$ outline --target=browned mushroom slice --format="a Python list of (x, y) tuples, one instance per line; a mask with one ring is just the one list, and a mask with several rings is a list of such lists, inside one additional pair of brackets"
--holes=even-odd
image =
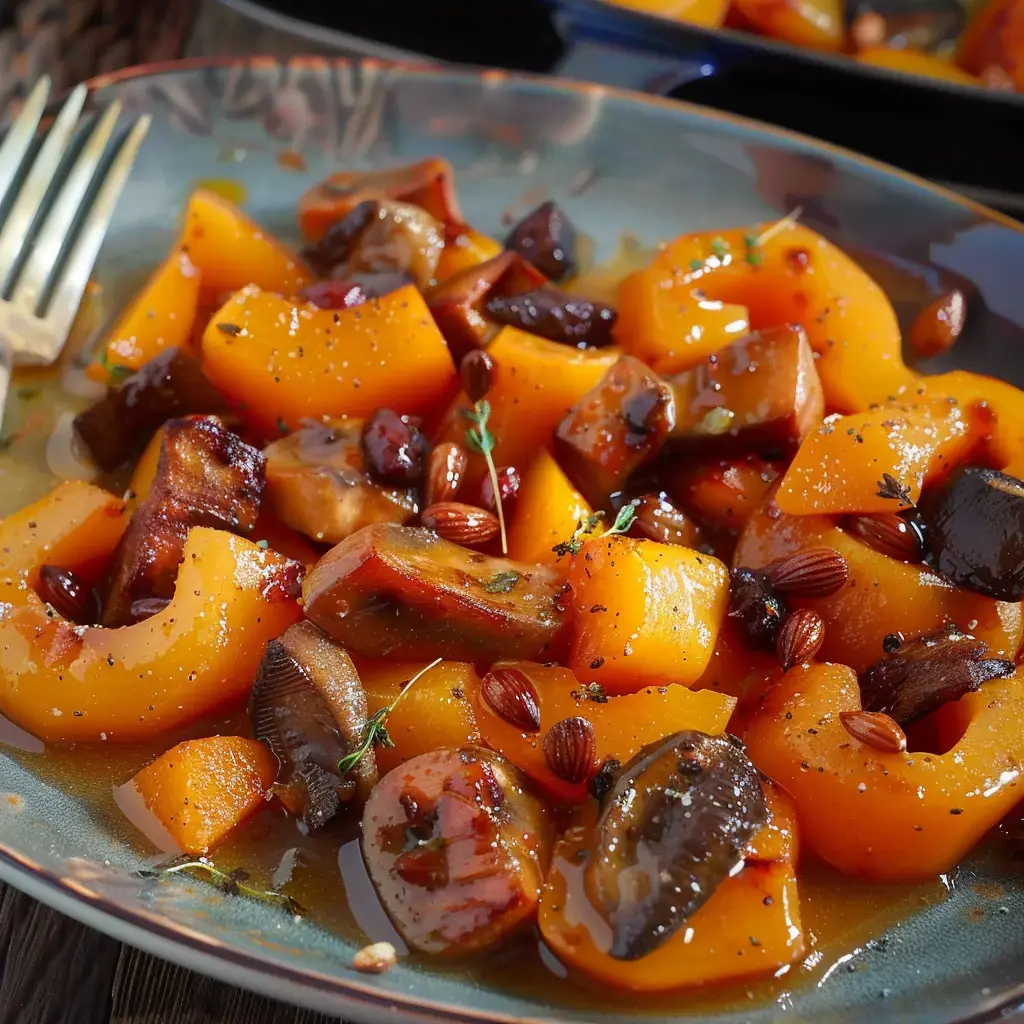
[(529, 292), (544, 285), (547, 279), (516, 252), (506, 251), (491, 259), (459, 271), (433, 289), (428, 298), (428, 307), (458, 362), (470, 349), (485, 347), (502, 326), (486, 311), (491, 300)]
[(419, 512), (416, 488), (387, 487), (375, 482), (367, 473), (361, 437), (363, 420), (336, 420), (325, 424), (311, 424), (271, 444), (265, 449), (267, 497), (278, 517), (289, 526), (319, 541), (334, 545), (367, 525), (380, 522), (406, 523)]
[(638, 959), (660, 946), (712, 895), (718, 885), (743, 862), (746, 845), (767, 822), (768, 812), (758, 773), (738, 740), (728, 736), (713, 736), (697, 731), (684, 731), (645, 747), (621, 770), (612, 789), (606, 795), (597, 830), (596, 848), (586, 865), (585, 882), (590, 898), (612, 927), (611, 956), (626, 960)]
[(321, 239), (332, 225), (344, 217), (363, 201), (370, 199), (385, 199), (421, 207), (437, 220), (452, 228), (462, 224), (463, 219), (456, 197), (453, 171), (448, 161), (434, 157), (413, 164), (386, 170), (335, 173), (305, 192), (299, 202), (300, 226), (305, 237), (315, 241)]
[(351, 658), (310, 622), (300, 622), (268, 645), (255, 679), (250, 706), (255, 735), (270, 746), (279, 763), (277, 791), (290, 810), (301, 815), (309, 828), (318, 828), (335, 815), (344, 802), (354, 799), (365, 802), (377, 780), (376, 760), (371, 747), (343, 780), (338, 769), (339, 761), (360, 747), (368, 715), (366, 695)]
[(506, 241), (507, 248), (518, 252), (533, 264), (551, 280), (559, 280), (575, 272), (577, 239), (576, 231), (571, 221), (554, 201), (549, 200), (538, 206), (513, 227)]
[(189, 414), (217, 413), (227, 409), (224, 399), (202, 373), (198, 363), (179, 348), (168, 348), (145, 364), (121, 385), (111, 387), (104, 398), (75, 417), (74, 429), (101, 468), (110, 472), (141, 452), (155, 430), (168, 419)]
[(563, 602), (563, 577), (552, 569), (486, 556), (441, 539), (431, 530), (380, 523), (364, 529), (337, 545), (321, 559), (305, 582), (304, 595), (306, 616), (336, 641), (358, 654), (424, 661), (439, 657), (457, 660), (493, 662), (500, 659), (543, 660), (554, 655), (567, 623), (567, 607)]
[(758, 450), (771, 453), (791, 453), (811, 430), (819, 426), (824, 412), (823, 390), (814, 363), (814, 354), (801, 327), (783, 326), (745, 337), (709, 356), (707, 361), (670, 379), (676, 402), (676, 424), (669, 441), (669, 447), (709, 451)]
[(560, 464), (574, 484), (594, 507), (605, 506), (610, 494), (619, 489), (630, 475), (659, 452), (675, 421), (675, 405), (670, 387), (640, 361), (624, 355), (608, 371), (595, 388), (584, 396), (556, 428), (554, 440), (555, 453)]
[(154, 604), (150, 599), (171, 598), (188, 530), (197, 526), (225, 529), (242, 534), (251, 532), (257, 518), (264, 481), (264, 455), (215, 422), (203, 419), (169, 420), (163, 437), (156, 475), (146, 499), (137, 508), (115, 554), (103, 625), (120, 626), (137, 620), (132, 606), (138, 610)]
[(372, 199), (361, 203), (333, 226), (321, 240), (303, 250), (303, 258), (320, 275), (346, 281), (364, 275), (407, 274), (418, 287), (425, 288), (432, 282), (445, 240), (443, 225), (420, 207), (406, 203)]
[(455, 958), (493, 948), (534, 920), (551, 850), (553, 828), (541, 803), (526, 789), (526, 781), (512, 765), (490, 751), (473, 747), (437, 751), (415, 757), (387, 775), (374, 789), (363, 814), (363, 849), (369, 874), (389, 915), (411, 949)]
[(617, 318), (617, 311), (609, 305), (585, 297), (569, 294), (549, 285), (522, 294), (496, 295), (489, 298), (486, 305), (486, 313), (499, 324), (510, 325), (559, 343), (582, 348), (605, 347), (614, 343), (612, 331)]

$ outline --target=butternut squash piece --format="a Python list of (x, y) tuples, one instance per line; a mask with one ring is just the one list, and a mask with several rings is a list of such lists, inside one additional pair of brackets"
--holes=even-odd
[[(778, 489), (775, 501), (783, 512), (791, 514), (860, 514), (902, 511), (917, 503), (923, 486), (953, 470), (977, 445), (981, 437), (968, 412), (942, 399), (897, 407), (888, 406), (831, 420), (810, 433), (797, 452)], [(903, 490), (903, 497), (897, 497), (887, 475)]]
[(1022, 642), (1021, 607), (1018, 602), (1001, 602), (950, 584), (926, 566), (902, 562), (874, 550), (824, 516), (789, 516), (772, 513), (767, 505), (750, 518), (738, 542), (732, 564), (759, 569), (774, 560), (807, 548), (832, 547), (843, 555), (849, 567), (849, 580), (841, 590), (827, 598), (789, 600), (790, 607), (814, 608), (825, 621), (825, 639), (818, 657), (850, 666), (860, 673), (882, 656), (884, 636), (899, 631), (909, 638), (935, 633), (950, 623), (988, 643), (993, 657), (1014, 658)]
[(845, 15), (841, 0), (734, 0), (729, 17), (730, 24), (799, 46), (818, 50), (835, 51), (842, 49), (845, 36)]
[(575, 490), (558, 464), (548, 451), (542, 449), (523, 476), (514, 506), (508, 533), (509, 558), (526, 563), (553, 564), (559, 559), (552, 548), (569, 539), (579, 523), (591, 515), (592, 509), (580, 493)]
[(0, 712), (47, 743), (104, 740), (117, 743), (139, 742), (169, 732), (221, 707), (241, 700), (250, 688), (265, 645), (299, 618), (299, 566), (250, 542), (221, 531), (202, 528), (192, 530), (186, 542), (174, 596), (163, 611), (135, 625), (114, 629), (98, 627), (74, 628), (46, 607), (34, 592), (40, 566), (47, 562), (65, 566), (91, 581), (110, 558), (124, 528), (123, 503), (97, 488), (78, 483), (65, 485), (0, 524), (0, 600), (9, 606), (0, 621)]
[[(497, 465), (525, 466), (533, 460), (540, 449), (551, 449), (553, 431), (573, 406), (588, 392), (593, 389), (618, 358), (619, 353), (612, 349), (580, 350), (546, 340), (511, 327), (501, 330), (487, 349), (495, 365), (492, 385), (487, 397), (492, 409), (489, 427), (496, 440), (493, 457)], [(446, 413), (436, 440), (464, 443), (467, 423), (461, 411), (471, 405), (461, 390)], [(485, 472), (485, 461), (478, 455), (471, 455), (467, 477), (477, 482)]]
[(463, 230), (448, 238), (439, 260), (436, 270), (436, 279), (438, 283), (444, 282), (457, 273), (490, 260), (500, 255), (504, 249), (501, 243), (465, 225)]
[(185, 250), (175, 247), (155, 271), (117, 320), (106, 339), (97, 359), (90, 363), (86, 372), (91, 379), (106, 383), (129, 371), (135, 371), (166, 348), (176, 347), (188, 351), (191, 347), (192, 335), (198, 308), (200, 289), (200, 274)]
[(702, 675), (708, 664), (728, 602), (729, 580), (727, 568), (715, 558), (684, 547), (622, 537), (587, 540), (571, 562), (569, 573), (575, 617), (571, 626), (569, 666), (582, 683), (598, 682), (609, 694), (634, 693), (646, 687), (678, 683), (689, 687)]
[(184, 852), (196, 856), (206, 854), (260, 807), (276, 777), (277, 763), (269, 749), (258, 741), (236, 736), (214, 736), (180, 743), (133, 777), (133, 785), (145, 804)]
[(589, 720), (594, 729), (597, 767), (610, 757), (624, 764), (643, 747), (675, 732), (694, 729), (714, 735), (724, 732), (736, 699), (708, 691), (696, 692), (680, 686), (650, 687), (633, 694), (603, 699), (600, 694), (589, 694), (569, 669), (530, 662), (503, 662), (494, 667), (515, 667), (525, 672), (537, 693), (541, 725), (540, 733), (526, 733), (504, 719), (475, 691), (476, 718), (485, 743), (515, 764), (544, 791), (562, 802), (582, 803), (588, 796), (588, 782), (570, 783), (552, 773), (544, 755), (542, 738), (549, 728), (562, 719), (580, 717)]
[(765, 794), (773, 820), (751, 842), (742, 871), (724, 880), (701, 908), (661, 947), (637, 960), (621, 960), (610, 957), (611, 929), (587, 897), (584, 878), (584, 851), (592, 848), (594, 811), (584, 823), (569, 830), (557, 844), (540, 908), (540, 929), (545, 942), (564, 965), (599, 984), (622, 991), (655, 994), (771, 973), (802, 958), (806, 946), (801, 925), (795, 867), (797, 851), (790, 801), (774, 787), (765, 784)]
[(418, 291), (411, 285), (353, 308), (335, 311), (300, 305), (256, 288), (246, 288), (234, 295), (214, 316), (203, 337), (204, 372), (238, 406), (240, 414), (268, 436), (280, 436), (281, 428), (296, 429), (306, 417), (317, 420), (326, 415), (365, 417), (384, 405), (405, 414), (423, 414), (442, 400), (457, 376), (452, 358)]
[(1024, 757), (1024, 700), (1018, 679), (994, 680), (960, 700), (967, 727), (951, 750), (941, 755), (921, 752), (885, 753), (858, 741), (843, 728), (840, 712), (861, 710), (859, 684), (852, 670), (839, 664), (815, 664), (780, 673), (744, 734), (749, 753), (760, 769), (787, 790), (796, 802), (801, 838), (810, 850), (841, 871), (878, 881), (923, 881), (951, 869), (1021, 798)]
[(963, 85), (981, 86), (982, 82), (979, 78), (962, 70), (949, 60), (933, 54), (907, 48), (895, 48), (887, 46), (870, 47), (858, 53), (855, 59), (861, 63), (904, 73), (932, 78)]
[(807, 227), (787, 223), (783, 226), (766, 225), (684, 235), (666, 247), (649, 267), (628, 277), (620, 287), (615, 338), (625, 350), (650, 363), (658, 373), (671, 374), (694, 366), (714, 352), (748, 332), (793, 323), (801, 325), (818, 357), (816, 368), (822, 383), (827, 407), (844, 412), (861, 411), (913, 385), (915, 376), (902, 362), (900, 333), (894, 310), (881, 288), (844, 252)]
[(294, 252), (266, 232), (234, 204), (210, 190), (198, 189), (190, 196), (178, 245), (187, 252), (189, 259), (201, 274), (201, 302), (251, 285), (284, 295), (293, 295), (312, 282), (315, 277)]
[[(379, 772), (381, 776), (414, 757), (445, 747), (459, 747), (480, 741), (475, 712), (475, 699), (479, 686), (479, 678), (470, 663), (444, 661), (423, 675), (401, 698), (387, 719), (386, 728), (395, 747), (377, 747), (375, 751)], [(425, 666), (418, 662), (380, 662), (359, 659), (359, 675), (367, 695), (368, 714), (372, 715), (395, 700), (407, 682)]]
[(717, 28), (722, 24), (729, 6), (728, 0), (619, 0), (621, 5), (685, 23)]

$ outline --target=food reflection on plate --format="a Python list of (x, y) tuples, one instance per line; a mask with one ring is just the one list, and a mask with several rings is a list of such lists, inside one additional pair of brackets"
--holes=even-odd
[[(961, 371), (925, 377), (908, 364), (891, 299), (852, 258), (791, 214), (775, 221), (683, 235), (632, 261), (616, 285), (581, 266), (581, 230), (554, 201), (540, 202), (499, 241), (465, 223), (448, 162), (434, 158), (387, 171), (337, 173), (304, 193), (296, 215), (306, 247), (295, 253), (213, 190), (191, 195), (177, 242), (104, 338), (86, 372), (106, 393), (73, 421), (98, 481), (69, 480), (0, 523), (0, 714), (47, 745), (43, 761), (100, 743), (141, 759), (115, 795), (143, 842), (176, 856), (153, 869), (157, 879), (191, 871), (236, 895), (324, 918), (341, 889), (308, 905), (263, 869), (285, 833), (333, 867), (340, 836), (356, 831), (374, 893), (408, 951), (449, 961), (511, 949), (538, 972), (537, 938), (570, 978), (640, 997), (775, 975), (802, 959), (814, 938), (802, 923), (802, 887), (812, 860), (847, 897), (868, 881), (905, 893), (949, 873), (1020, 800), (1024, 704), (1015, 675), (1024, 595), (1024, 393), (1000, 381)], [(956, 289), (923, 305), (906, 341), (913, 357), (930, 358), (953, 348), (971, 310)], [(387, 971), (396, 946), (373, 943), (358, 955), (357, 970)]]

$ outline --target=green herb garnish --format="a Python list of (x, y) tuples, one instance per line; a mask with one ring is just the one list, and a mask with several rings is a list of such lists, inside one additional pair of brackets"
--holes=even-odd
[(341, 780), (344, 781), (371, 749), (376, 746), (392, 749), (395, 745), (386, 728), (387, 720), (402, 697), (422, 676), (440, 663), (443, 659), (439, 657), (412, 676), (393, 701), (379, 710), (364, 724), (360, 745), (340, 760), (338, 764), (338, 769)]
[(520, 573), (514, 570), (510, 570), (497, 573), (482, 583), (482, 588), (486, 593), (493, 594), (507, 594), (511, 592), (518, 583), (522, 577)]
[[(591, 535), (605, 515), (603, 511), (599, 511), (579, 520), (570, 540), (555, 545), (552, 549), (560, 559), (564, 554), (573, 556), (579, 553), (585, 540)], [(636, 506), (630, 503), (620, 508), (613, 525), (597, 536), (597, 539), (627, 533), (636, 518)]]
[(793, 227), (797, 222), (804, 209), (798, 206), (784, 217), (769, 226), (757, 236), (748, 235), (743, 238), (746, 249), (746, 261), (754, 267), (761, 265), (763, 258), (762, 248), (766, 242), (780, 232)]
[(487, 427), (491, 411), (490, 403), (485, 399), (479, 399), (472, 408), (463, 410), (463, 414), (467, 420), (476, 425), (467, 430), (465, 437), (467, 447), (472, 451), (484, 457), (492, 485), (496, 510), (499, 522), (502, 554), (508, 554), (506, 527), (496, 467), (493, 458), (493, 451), (497, 440)]
[(186, 854), (163, 866), (153, 869), (143, 869), (136, 872), (137, 877), (148, 878), (165, 877), (187, 872), (200, 872), (206, 875), (208, 881), (221, 891), (229, 895), (242, 895), (267, 904), (281, 907), (294, 916), (303, 916), (306, 912), (305, 908), (292, 897), (275, 890), (264, 890), (245, 884), (249, 878), (249, 874), (243, 869), (237, 868), (227, 872), (221, 870), (205, 857), (193, 859)]

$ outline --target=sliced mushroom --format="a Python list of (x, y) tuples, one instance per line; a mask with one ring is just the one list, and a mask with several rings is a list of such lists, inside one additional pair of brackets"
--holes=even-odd
[(985, 642), (951, 627), (935, 635), (902, 642), (897, 650), (886, 654), (859, 676), (862, 704), (864, 711), (885, 713), (903, 726), (948, 702), (958, 700), (967, 693), (975, 691), (990, 679), (1010, 677), (1015, 671), (1014, 661), (998, 658), (985, 658), (989, 648)]
[(115, 554), (103, 620), (105, 626), (121, 626), (136, 621), (137, 613), (157, 599), (171, 598), (187, 534), (194, 526), (224, 529), (244, 535), (252, 530), (258, 516), (265, 479), (265, 462), (263, 454), (211, 419), (180, 419), (167, 422), (155, 477), (147, 497), (138, 506)]
[(596, 387), (584, 396), (556, 428), (554, 439), (555, 453), (562, 468), (592, 506), (601, 508), (633, 472), (656, 456), (675, 423), (675, 405), (670, 387), (640, 361), (624, 355), (608, 371)]
[(768, 821), (768, 811), (757, 771), (737, 739), (686, 730), (643, 748), (621, 771), (606, 798), (598, 825), (595, 853), (588, 861), (584, 876), (589, 897), (612, 928), (611, 956), (625, 960), (639, 959), (659, 947), (711, 896), (719, 884), (743, 862), (745, 846)]
[(303, 818), (309, 829), (320, 827), (337, 813), (343, 803), (352, 800), (365, 801), (377, 780), (376, 760), (371, 747), (343, 780), (337, 768), (341, 760), (360, 746), (368, 715), (366, 695), (351, 658), (310, 622), (299, 622), (269, 644), (258, 671), (251, 697), (250, 710), (256, 736), (270, 747), (279, 762), (277, 790), (288, 807)]
[(169, 419), (190, 414), (217, 413), (227, 409), (224, 399), (203, 374), (197, 362), (178, 348), (168, 348), (145, 364), (122, 384), (110, 388), (104, 398), (74, 418), (74, 429), (100, 467), (109, 472), (141, 452), (156, 429)]
[(1002, 601), (1019, 601), (1024, 595), (1024, 482), (1005, 473), (980, 467), (961, 467), (953, 473), (939, 493), (921, 502), (927, 524), (929, 545), (938, 571), (957, 584)]
[(546, 278), (516, 252), (505, 251), (492, 259), (459, 271), (433, 289), (428, 298), (428, 306), (438, 326), (448, 343), (457, 362), (470, 350), (486, 346), (501, 327), (499, 322), (488, 314), (488, 302), (531, 291), (546, 283)]
[(384, 524), (367, 527), (336, 546), (322, 558), (306, 580), (304, 594), (306, 615), (333, 639), (358, 654), (412, 660), (439, 658), (491, 662), (501, 659), (543, 660), (555, 649), (568, 623), (563, 577), (553, 569), (490, 557), (442, 539), (431, 530)]
[(390, 917), (411, 949), (433, 954), (459, 957), (493, 948), (534, 920), (553, 842), (552, 827), (543, 805), (527, 791), (525, 780), (513, 766), (498, 755), (477, 747), (441, 750), (415, 757), (387, 775), (374, 789), (363, 814), (363, 850), (369, 874)]
[(267, 496), (277, 516), (289, 526), (318, 541), (335, 544), (368, 525), (380, 522), (406, 523), (419, 512), (416, 488), (381, 486), (367, 471), (364, 449), (361, 440), (364, 424), (362, 420), (340, 419), (323, 424), (310, 424), (269, 445), (264, 452), (266, 458)]
[(418, 287), (425, 288), (432, 282), (445, 241), (444, 226), (419, 206), (385, 200), (370, 199), (361, 203), (331, 227), (321, 240), (303, 250), (303, 258), (321, 276), (345, 281), (364, 275), (407, 273)]
[(677, 419), (668, 444), (674, 449), (695, 449), (713, 453), (738, 450), (777, 453), (792, 452), (810, 431), (820, 425), (824, 410), (823, 389), (815, 367), (815, 356), (801, 327), (783, 326), (745, 337), (712, 354), (705, 362), (670, 379), (675, 398)]
[(333, 224), (340, 220), (363, 201), (385, 199), (414, 205), (422, 208), (453, 232), (463, 221), (456, 197), (453, 170), (448, 161), (434, 157), (412, 164), (390, 169), (364, 172), (340, 172), (333, 174), (304, 193), (299, 202), (299, 219), (304, 236), (314, 241), (321, 239)]

